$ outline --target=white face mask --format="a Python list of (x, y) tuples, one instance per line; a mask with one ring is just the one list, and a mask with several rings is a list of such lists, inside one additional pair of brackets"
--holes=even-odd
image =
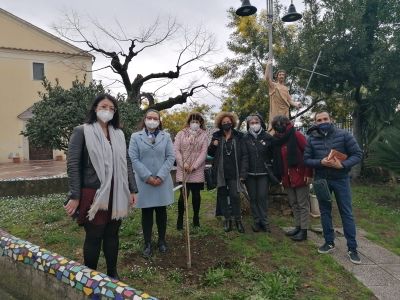
[(150, 129), (155, 129), (159, 126), (160, 122), (155, 120), (150, 120), (146, 119), (145, 122), (146, 127)]
[(261, 126), (261, 124), (254, 124), (250, 125), (251, 130), (254, 132), (258, 132), (260, 130)]
[(99, 118), (102, 122), (107, 123), (111, 120), (113, 119), (114, 113), (108, 110), (98, 110), (96, 113), (98, 120)]
[(193, 122), (194, 123), (190, 123), (190, 128), (191, 130), (196, 131), (200, 128), (200, 124)]

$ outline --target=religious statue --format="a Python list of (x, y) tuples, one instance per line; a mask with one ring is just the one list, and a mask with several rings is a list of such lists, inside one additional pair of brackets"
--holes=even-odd
[(294, 102), (291, 97), (288, 89), (285, 85), (286, 72), (282, 70), (278, 70), (276, 74), (276, 82), (272, 78), (272, 73), (270, 70), (272, 67), (272, 60), (268, 60), (266, 69), (265, 74), (265, 78), (268, 82), (269, 88), (269, 97), (270, 101), (269, 110), (269, 122), (268, 131), (271, 132), (272, 130), (271, 123), (274, 117), (278, 115), (283, 115), (289, 117), (289, 110), (291, 106), (292, 106), (298, 109), (302, 106), (300, 102)]

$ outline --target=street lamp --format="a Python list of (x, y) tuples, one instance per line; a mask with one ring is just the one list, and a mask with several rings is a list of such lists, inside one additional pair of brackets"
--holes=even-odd
[[(273, 59), (272, 40), (272, 34), (273, 12), (273, 0), (266, 0), (267, 16), (268, 27), (269, 53), (268, 57), (271, 61)], [(242, 6), (235, 11), (238, 16), (248, 16), (252, 15), (256, 13), (257, 9), (256, 7), (251, 5), (249, 0), (241, 0)], [(301, 19), (302, 15), (296, 11), (295, 7), (292, 0), (289, 7), (288, 12), (285, 16), (281, 17), (283, 22), (293, 22)], [(272, 73), (272, 67), (269, 71)], [(270, 73), (271, 77), (272, 79), (272, 75)]]
[(257, 12), (257, 8), (256, 7), (251, 5), (249, 0), (242, 0), (242, 6), (236, 10), (236, 14), (240, 16), (248, 16), (252, 15)]

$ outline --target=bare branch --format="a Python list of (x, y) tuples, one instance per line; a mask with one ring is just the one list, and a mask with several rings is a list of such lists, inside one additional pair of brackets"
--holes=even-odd
[[(176, 65), (177, 65), (177, 68), (181, 68), (186, 65), (196, 60), (199, 60), (211, 52), (215, 50), (215, 39), (214, 35), (206, 33), (202, 28), (198, 28), (192, 37), (189, 32), (186, 28), (184, 32), (185, 44), (180, 51)], [(188, 53), (190, 53), (189, 57), (185, 61), (181, 63), (182, 57)]]
[(159, 38), (154, 39), (156, 40), (150, 41), (150, 38), (158, 27), (158, 18), (157, 20), (152, 27), (148, 28), (148, 29), (145, 33), (142, 40), (142, 43), (145, 43), (147, 40), (149, 43), (148, 45), (144, 46), (136, 52), (136, 56), (138, 54), (147, 48), (155, 46), (162, 43), (175, 34), (179, 27), (179, 26), (174, 18), (171, 23), (171, 19), (169, 19), (166, 32)]
[(169, 80), (164, 84), (157, 88), (153, 93), (155, 94), (160, 90), (171, 83), (173, 80), (174, 79), (171, 79)]
[(182, 94), (175, 97), (171, 97), (167, 100), (162, 102), (156, 103), (152, 106), (149, 106), (152, 108), (160, 111), (171, 107), (177, 104), (182, 104), (186, 102), (188, 97), (192, 96), (195, 92), (196, 90), (200, 88), (205, 87), (205, 85), (197, 85), (199, 86), (192, 87), (189, 92), (183, 92)]
[[(309, 111), (316, 105), (320, 102), (324, 101), (326, 99), (322, 98), (317, 98), (315, 99), (314, 99), (310, 105), (305, 109), (297, 114), (296, 113), (296, 117), (298, 117), (304, 114)], [(294, 119), (294, 116), (291, 116), (290, 118), (291, 120)]]

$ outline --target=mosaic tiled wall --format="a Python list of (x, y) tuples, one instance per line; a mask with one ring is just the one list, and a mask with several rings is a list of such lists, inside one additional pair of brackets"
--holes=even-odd
[(132, 299), (136, 300), (147, 299), (157, 299), (146, 294), (131, 287), (120, 281), (111, 278), (104, 274), (88, 268), (74, 261), (71, 261), (57, 254), (23, 240), (17, 238), (0, 229), (0, 256), (6, 256), (18, 262), (30, 265), (35, 269), (53, 275), (63, 284), (67, 284), (83, 293), (93, 299), (107, 298), (116, 299)]

